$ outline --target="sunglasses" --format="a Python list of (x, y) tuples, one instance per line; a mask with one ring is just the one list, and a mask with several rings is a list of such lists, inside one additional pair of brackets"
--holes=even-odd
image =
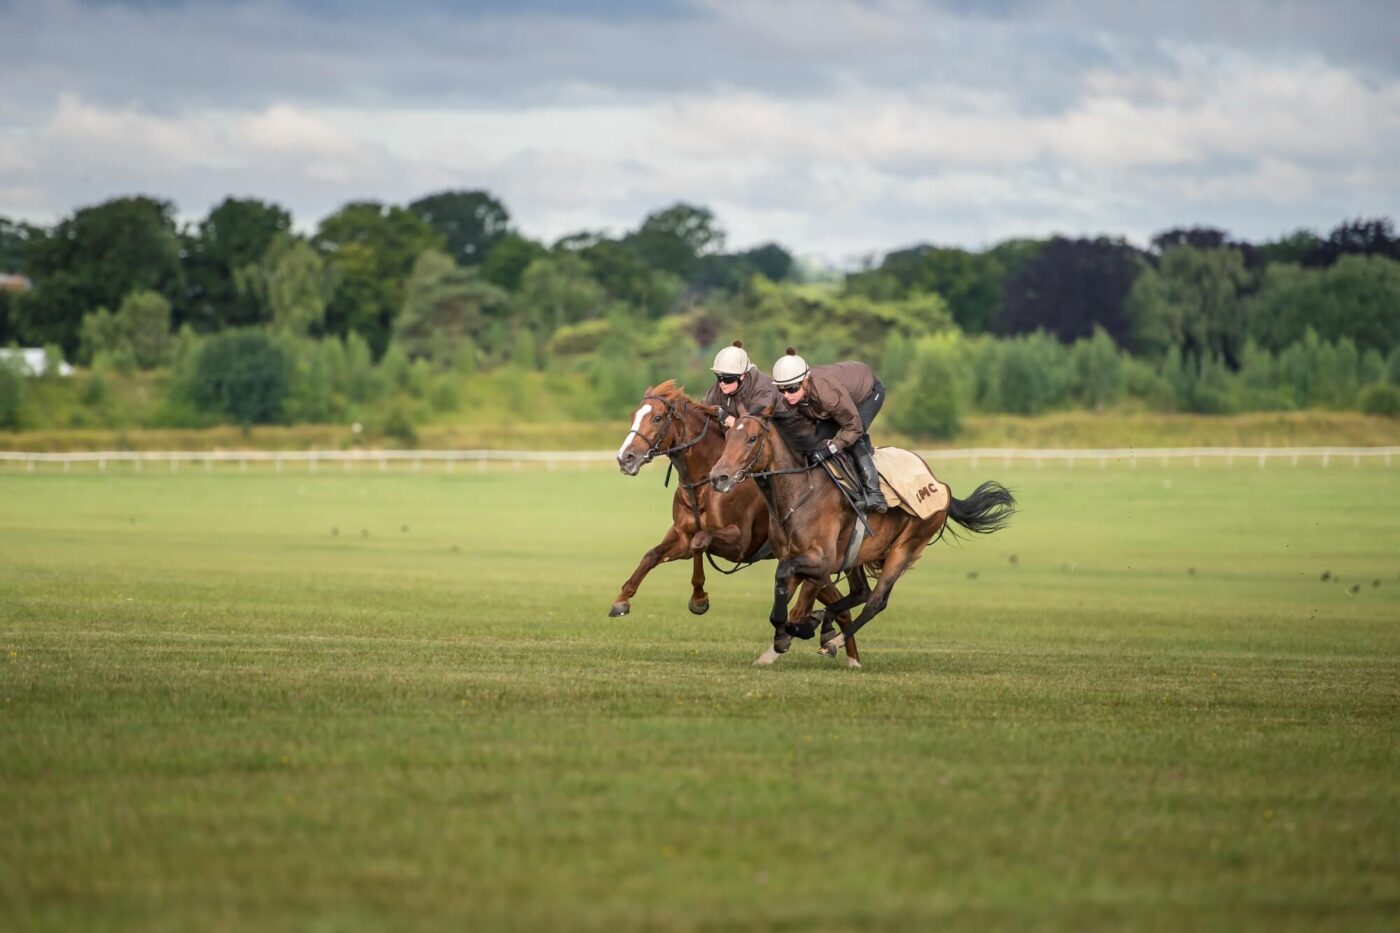
[(716, 378), (719, 383), (726, 385), (734, 384), (739, 382), (741, 377), (737, 375), (727, 374), (717, 374)]
[(779, 392), (785, 395), (790, 395), (798, 393), (802, 387), (800, 383), (798, 385), (778, 387)]

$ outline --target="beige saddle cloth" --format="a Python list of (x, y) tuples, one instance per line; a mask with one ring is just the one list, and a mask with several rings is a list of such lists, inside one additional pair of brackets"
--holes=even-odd
[[(892, 507), (899, 507), (920, 518), (929, 518), (949, 505), (950, 494), (946, 486), (934, 477), (929, 466), (920, 456), (908, 450), (895, 447), (879, 447), (874, 450), (874, 461), (881, 480), (881, 491), (887, 503)], [(837, 471), (845, 487), (858, 489), (860, 485), (858, 478), (844, 476), (844, 464)]]
[(881, 481), (881, 490), (887, 502), (892, 506), (897, 503), (905, 510), (921, 518), (928, 518), (948, 506), (950, 498), (948, 488), (935, 477), (927, 463), (913, 451), (894, 447), (880, 447), (875, 449), (874, 458)]

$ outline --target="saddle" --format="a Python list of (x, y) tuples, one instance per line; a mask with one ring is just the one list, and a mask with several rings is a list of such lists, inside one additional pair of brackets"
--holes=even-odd
[[(917, 453), (897, 447), (880, 447), (874, 449), (874, 460), (881, 483), (881, 491), (891, 508), (897, 507), (919, 518), (928, 518), (948, 506), (950, 499), (948, 488), (935, 477), (927, 463)], [(859, 502), (861, 485), (858, 471), (850, 454), (844, 453), (832, 459), (838, 479), (855, 502)]]

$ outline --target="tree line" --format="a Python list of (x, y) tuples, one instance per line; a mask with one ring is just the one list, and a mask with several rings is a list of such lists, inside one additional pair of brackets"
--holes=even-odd
[[(26, 275), (29, 291), (0, 291), (0, 344), (44, 345), (87, 368), (84, 396), (101, 413), (104, 380), (142, 371), (160, 372), (161, 423), (336, 421), (369, 414), (410, 434), (412, 424), (460, 410), (473, 382), (501, 383), (502, 399), (531, 372), (560, 391), (561, 413), (580, 418), (613, 416), (649, 383), (677, 376), (701, 387), (714, 350), (739, 336), (763, 365), (793, 343), (812, 361), (865, 358), (891, 387), (891, 419), (913, 433), (948, 435), (971, 410), (1034, 413), (1059, 407), (1138, 405), (1155, 409), (1215, 412), (1326, 406), (1400, 414), (1400, 241), (1389, 218), (1347, 220), (1323, 236), (1303, 229), (1268, 242), (1247, 243), (1211, 227), (1165, 230), (1144, 250), (1118, 238), (1012, 239), (981, 250), (925, 245), (894, 251), (846, 275), (810, 268), (777, 243), (732, 252), (712, 211), (683, 202), (655, 211), (623, 235), (584, 230), (545, 244), (517, 230), (504, 203), (487, 191), (434, 193), (403, 206), (368, 201), (349, 203), (304, 236), (294, 231), (289, 211), (259, 199), (229, 197), (196, 223), (180, 226), (171, 203), (150, 197), (123, 197), (78, 210), (49, 228), (0, 219), (0, 271)], [(0, 427), (23, 424), (24, 385), (11, 366), (0, 377)]]

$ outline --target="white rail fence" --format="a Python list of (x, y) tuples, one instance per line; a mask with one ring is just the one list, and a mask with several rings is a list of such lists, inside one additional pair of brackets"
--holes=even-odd
[[(48, 453), (0, 451), (0, 469), (17, 467), (31, 473), (40, 467), (70, 472), (75, 465), (104, 471), (113, 466), (123, 466), (138, 472), (148, 468), (181, 469), (236, 465), (240, 471), (253, 466), (271, 467), (278, 472), (292, 467), (315, 473), (324, 468), (341, 470), (407, 468), (417, 472), (431, 465), (449, 473), (464, 467), (482, 471), (492, 468), (588, 469), (599, 464), (612, 465), (614, 453), (605, 451), (414, 450), (322, 450), (314, 451), (111, 451)], [(1130, 467), (1188, 461), (1198, 468), (1205, 462), (1264, 467), (1271, 463), (1296, 466), (1301, 462), (1318, 463), (1325, 468), (1336, 462), (1360, 467), (1362, 461), (1382, 461), (1387, 468), (1400, 453), (1400, 447), (1203, 447), (1189, 448), (1040, 449), (980, 448), (920, 450), (920, 454), (936, 466), (951, 461), (967, 461), (973, 468), (982, 463), (999, 463), (1009, 468), (1013, 463), (1087, 465), (1105, 468), (1110, 464)]]

